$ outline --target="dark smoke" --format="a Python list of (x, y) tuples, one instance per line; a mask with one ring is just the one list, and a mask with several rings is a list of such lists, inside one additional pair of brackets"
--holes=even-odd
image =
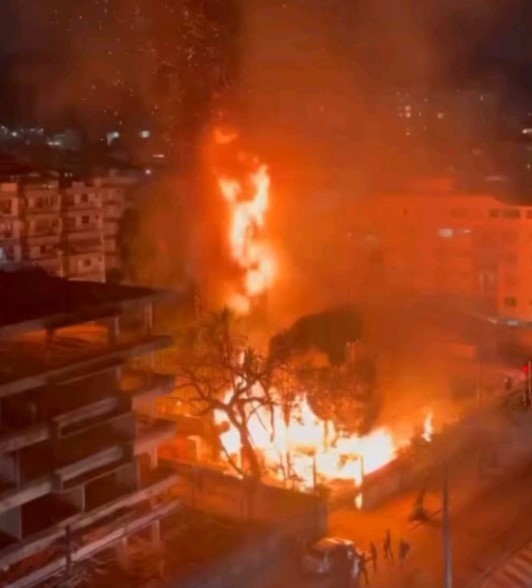
[(347, 354), (348, 344), (358, 342), (362, 334), (362, 322), (359, 309), (349, 306), (342, 306), (317, 313), (303, 316), (287, 329), (277, 334), (271, 339), (269, 347), (269, 356), (274, 363), (287, 362), (300, 354), (312, 351), (326, 354), (332, 366), (339, 366), (347, 361)]

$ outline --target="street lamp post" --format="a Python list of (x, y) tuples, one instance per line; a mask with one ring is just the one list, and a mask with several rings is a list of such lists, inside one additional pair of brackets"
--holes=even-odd
[(443, 531), (444, 551), (445, 573), (445, 588), (452, 588), (453, 584), (452, 569), (452, 551), (450, 533), (449, 508), (448, 474), (448, 468), (447, 464), (444, 464), (443, 479)]

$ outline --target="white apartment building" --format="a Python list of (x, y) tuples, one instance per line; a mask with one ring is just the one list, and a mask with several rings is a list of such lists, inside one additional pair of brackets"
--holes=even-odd
[(90, 183), (74, 182), (67, 188), (61, 188), (58, 178), (41, 174), (30, 174), (15, 181), (0, 182), (0, 264), (36, 264), (52, 274), (80, 280), (105, 281), (105, 263), (103, 243), (103, 215), (100, 196), (95, 188)]
[(129, 167), (98, 170), (89, 176), (76, 179), (73, 173), (65, 173), (62, 179), (57, 173), (42, 173), (9, 161), (0, 163), (0, 264), (36, 264), (53, 274), (76, 280), (104, 281), (108, 271), (120, 270), (119, 233), (121, 219), (127, 207), (133, 205), (132, 188), (147, 178), (143, 170)]
[(103, 210), (102, 195), (93, 181), (72, 181), (69, 186), (64, 189), (61, 195), (62, 201), (62, 251), (64, 256), (63, 265), (65, 275), (73, 279), (77, 279), (93, 281), (105, 281), (106, 270), (103, 234)]
[(469, 303), (493, 321), (517, 324), (521, 321), (532, 324), (532, 206), (512, 204), (489, 194), (472, 194), (460, 193), (450, 184), (440, 184), (406, 193), (374, 195), (357, 201), (351, 216), (355, 248), (355, 256), (360, 263), (360, 272), (367, 288), (382, 288), (389, 292), (406, 295), (443, 296)]

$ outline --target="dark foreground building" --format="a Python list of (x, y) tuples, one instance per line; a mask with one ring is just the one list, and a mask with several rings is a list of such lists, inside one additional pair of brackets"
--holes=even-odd
[(68, 575), (77, 563), (114, 544), (118, 555), (124, 550), (128, 535), (147, 528), (157, 540), (160, 519), (178, 506), (167, 494), (178, 476), (158, 464), (157, 446), (174, 437), (174, 424), (154, 419), (156, 398), (173, 390), (174, 378), (154, 373), (150, 366), (155, 353), (171, 344), (171, 338), (153, 334), (153, 303), (162, 293), (145, 288), (114, 286), (100, 283), (72, 282), (33, 270), (0, 273), (0, 585), (12, 588), (36, 585), (57, 574)]

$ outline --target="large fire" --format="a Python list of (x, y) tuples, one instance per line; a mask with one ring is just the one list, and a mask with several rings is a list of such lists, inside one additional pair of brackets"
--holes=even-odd
[[(287, 411), (282, 402), (275, 402), (267, 406), (247, 404), (249, 412), (247, 424), (250, 440), (267, 477), (304, 489), (314, 488), (316, 484), (334, 480), (351, 480), (358, 488), (365, 476), (385, 466), (395, 458), (400, 448), (408, 444), (410, 439), (396, 439), (388, 428), (378, 428), (361, 437), (337, 430), (333, 422), (322, 420), (315, 415), (308, 403), (305, 394), (301, 394)], [(227, 304), (236, 312), (246, 315), (251, 309), (254, 301), (268, 290), (274, 281), (276, 270), (275, 259), (266, 239), (266, 219), (270, 201), (270, 178), (268, 167), (257, 158), (238, 149), (238, 133), (218, 128), (214, 130), (214, 141), (225, 165), (216, 169), (216, 179), (229, 211), (228, 243), (232, 259), (241, 272), (241, 279)], [(246, 470), (239, 431), (231, 424), (223, 411), (215, 411), (215, 420), (222, 431), (219, 436), (225, 452), (242, 472)], [(433, 434), (432, 413), (426, 412), (423, 427), (422, 438), (429, 442)], [(225, 401), (230, 402), (232, 394), (229, 390)], [(259, 398), (262, 392), (256, 389), (255, 393)]]
[[(311, 489), (318, 483), (325, 483), (332, 480), (351, 480), (357, 487), (361, 484), (365, 475), (374, 472), (393, 461), (400, 449), (409, 443), (411, 439), (398, 439), (385, 427), (375, 429), (367, 435), (361, 437), (338, 431), (333, 422), (320, 420), (308, 405), (305, 395), (301, 395), (295, 401), (288, 416), (280, 404), (267, 407), (254, 407), (249, 418), (248, 427), (253, 446), (261, 458), (266, 475), (281, 482), (290, 484), (301, 489)], [(245, 470), (241, 451), (241, 441), (238, 431), (230, 425), (224, 413), (217, 412), (214, 419), (225, 431), (219, 436), (225, 451)], [(423, 437), (429, 432), (425, 429)]]
[[(259, 161), (258, 157), (252, 157), (236, 149), (230, 153), (233, 165), (231, 170), (217, 170), (218, 185), (229, 208), (230, 223), (228, 239), (232, 258), (242, 272), (242, 282), (229, 302), (235, 311), (245, 314), (250, 310), (253, 300), (265, 293), (272, 283), (275, 275), (275, 264), (273, 255), (267, 244), (264, 231), (270, 196), (270, 178), (267, 166)], [(216, 129), (214, 135), (215, 143), (226, 151), (231, 150), (238, 134)]]

